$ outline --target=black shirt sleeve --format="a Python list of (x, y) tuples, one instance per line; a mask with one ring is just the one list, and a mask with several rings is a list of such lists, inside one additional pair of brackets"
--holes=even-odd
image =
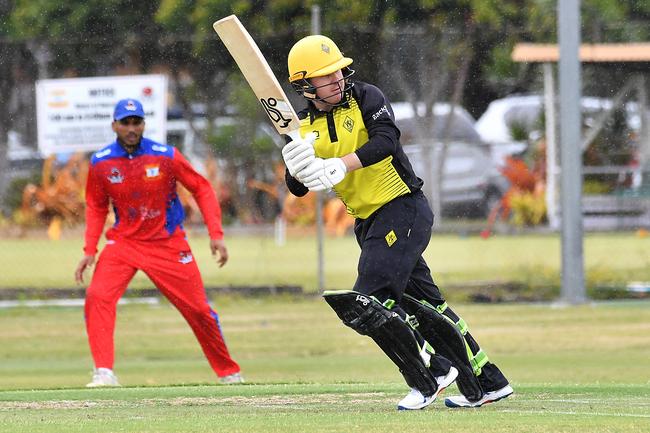
[[(288, 169), (285, 169), (285, 182), (290, 192), (294, 195), (298, 197), (302, 197), (309, 192), (308, 188), (306, 187), (299, 181), (290, 175)], [(308, 114), (308, 109), (303, 109), (298, 113), (298, 117), (301, 119), (305, 118)], [(291, 142), (291, 138), (286, 134), (285, 139), (287, 144)]]
[(369, 141), (355, 151), (364, 167), (374, 164), (396, 153), (399, 142), (400, 132), (395, 124), (393, 111), (388, 100), (379, 88), (369, 84), (363, 83), (359, 83), (354, 88), (362, 114), (364, 122), (368, 131)]
[(285, 169), (285, 182), (290, 192), (297, 197), (301, 197), (307, 194), (309, 190), (299, 181), (290, 175), (288, 169)]

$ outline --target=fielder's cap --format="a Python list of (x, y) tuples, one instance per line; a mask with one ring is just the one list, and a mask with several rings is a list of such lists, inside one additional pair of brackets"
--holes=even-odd
[(123, 99), (118, 102), (115, 107), (114, 112), (113, 118), (118, 121), (127, 117), (135, 116), (136, 117), (144, 118), (145, 116), (142, 104), (138, 100), (134, 99)]

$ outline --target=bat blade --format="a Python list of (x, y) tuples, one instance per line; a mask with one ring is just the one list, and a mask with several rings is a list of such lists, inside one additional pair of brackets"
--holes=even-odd
[(214, 22), (213, 27), (234, 59), (249, 85), (262, 105), (276, 129), (279, 133), (289, 135), (292, 139), (301, 138), (298, 131), (300, 122), (293, 108), (289, 102), (281, 86), (255, 42), (236, 16), (232, 15)]

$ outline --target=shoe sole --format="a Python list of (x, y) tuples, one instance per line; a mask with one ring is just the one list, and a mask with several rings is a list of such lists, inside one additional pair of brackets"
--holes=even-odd
[(445, 406), (449, 408), (476, 408), (491, 403), (496, 402), (500, 400), (508, 397), (513, 394), (514, 391), (510, 391), (510, 392), (504, 395), (491, 399), (485, 401), (479, 404), (477, 403), (466, 405), (457, 404), (452, 401), (448, 399), (445, 399)]
[(397, 405), (397, 409), (399, 411), (420, 410), (425, 408), (434, 402), (437, 395), (437, 392), (436, 394), (423, 402), (422, 404), (414, 407), (409, 407)]
[(440, 394), (449, 386), (454, 382), (458, 375), (458, 371), (453, 367), (451, 367), (450, 371), (443, 382), (439, 384), (438, 388), (432, 397), (430, 401), (426, 402), (425, 400), (421, 406), (408, 408), (407, 407), (398, 405), (398, 411), (409, 410), (419, 410), (423, 409), (433, 403)]

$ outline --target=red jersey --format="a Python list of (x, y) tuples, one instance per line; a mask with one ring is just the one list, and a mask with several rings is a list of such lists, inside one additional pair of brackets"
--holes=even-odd
[(176, 191), (177, 180), (191, 192), (201, 211), (211, 239), (222, 239), (221, 210), (215, 194), (209, 182), (195, 170), (177, 149), (171, 146), (160, 144), (146, 138), (142, 138), (140, 145), (134, 153), (129, 155), (121, 145), (116, 141), (92, 155), (86, 189), (86, 228), (84, 252), (88, 255), (94, 255), (97, 251), (97, 245), (103, 229), (108, 211), (109, 201), (113, 205), (116, 222), (106, 233), (107, 240), (120, 237), (136, 240), (154, 240), (168, 238), (174, 235), (184, 235), (182, 224), (185, 214)]

